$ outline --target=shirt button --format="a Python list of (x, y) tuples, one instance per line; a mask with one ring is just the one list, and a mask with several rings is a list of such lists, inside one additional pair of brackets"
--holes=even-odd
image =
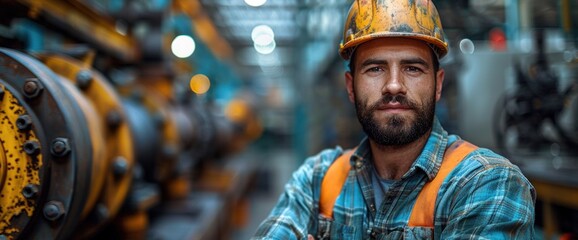
[(375, 205), (374, 204), (370, 204), (370, 209), (371, 211), (375, 211)]
[(363, 164), (361, 160), (356, 161), (356, 165), (355, 163), (356, 167), (356, 168), (360, 168), (364, 165)]
[(370, 228), (367, 230), (367, 234), (372, 234), (372, 232), (373, 232), (371, 228)]

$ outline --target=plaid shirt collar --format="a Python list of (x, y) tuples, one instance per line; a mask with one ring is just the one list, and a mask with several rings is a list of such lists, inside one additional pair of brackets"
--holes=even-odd
[[(431, 133), (421, 153), (411, 166), (409, 170), (401, 179), (408, 177), (414, 173), (417, 169), (421, 169), (426, 174), (430, 181), (436, 176), (440, 168), (445, 150), (448, 145), (448, 133), (443, 128), (436, 117), (434, 117), (434, 121)], [(351, 162), (352, 165), (360, 161), (364, 164), (372, 164), (372, 155), (369, 140), (366, 136), (361, 142), (352, 157)], [(451, 143), (457, 139), (452, 139)]]

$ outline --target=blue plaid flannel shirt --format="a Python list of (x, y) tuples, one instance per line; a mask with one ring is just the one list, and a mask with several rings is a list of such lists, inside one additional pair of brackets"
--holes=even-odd
[(536, 195), (533, 187), (517, 167), (501, 156), (487, 149), (480, 148), (469, 154), (448, 176), (440, 188), (436, 203), (434, 227), (408, 227), (407, 223), (415, 201), (424, 184), (437, 174), (446, 147), (460, 138), (454, 135), (449, 135), (435, 118), (432, 132), (422, 152), (406, 174), (391, 187), (385, 196), (381, 206), (375, 206), (373, 190), (371, 183), (371, 154), (367, 138), (362, 141), (351, 159), (352, 167), (341, 192), (335, 203), (333, 221), (319, 216), (319, 205), (320, 185), (326, 171), (331, 164), (344, 151), (339, 147), (326, 150), (315, 156), (308, 158), (300, 168), (294, 172), (278, 202), (268, 217), (263, 221), (252, 239), (307, 239), (307, 235), (311, 234), (317, 239), (327, 238), (338, 239), (534, 239), (534, 207)]

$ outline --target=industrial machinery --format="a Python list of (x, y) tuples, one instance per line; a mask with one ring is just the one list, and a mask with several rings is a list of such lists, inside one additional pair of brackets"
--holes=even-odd
[[(164, 50), (161, 43), (151, 45), (150, 41), (139, 44), (135, 38), (119, 29), (119, 25), (84, 1), (22, 1), (0, 1), (0, 147), (0, 239), (100, 239), (104, 237), (118, 239), (144, 239), (159, 233), (188, 238), (192, 236), (217, 238), (224, 237), (217, 228), (212, 234), (198, 228), (195, 232), (174, 231), (174, 225), (180, 221), (188, 224), (215, 211), (209, 218), (215, 221), (223, 218), (223, 209), (231, 210), (232, 203), (218, 194), (205, 197), (192, 190), (196, 184), (202, 185), (202, 171), (212, 160), (224, 158), (241, 150), (260, 133), (259, 123), (249, 102), (239, 99), (228, 104), (225, 110), (217, 109), (189, 92), (176, 89), (189, 87), (175, 80), (175, 71), (167, 65), (168, 60), (162, 56)], [(135, 74), (111, 80), (112, 73), (124, 67), (131, 68)], [(40, 43), (37, 34), (52, 35)]]
[(538, 155), (544, 152), (550, 152), (554, 147), (554, 151), (574, 155), (578, 153), (578, 141), (572, 129), (565, 128), (561, 122), (562, 115), (567, 111), (571, 111), (571, 102), (578, 92), (578, 84), (576, 80), (567, 86), (561, 86), (559, 77), (551, 68), (545, 53), (544, 32), (539, 29), (535, 35), (537, 51), (536, 59), (527, 72), (522, 69), (519, 63), (515, 64), (516, 82), (515, 92), (506, 93), (496, 108), (494, 128), (498, 146), (503, 152), (511, 157), (515, 155)]

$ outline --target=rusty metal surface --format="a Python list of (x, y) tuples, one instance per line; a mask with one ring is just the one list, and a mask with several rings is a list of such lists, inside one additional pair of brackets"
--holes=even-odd
[[(90, 186), (91, 158), (86, 156), (92, 156), (90, 137), (87, 124), (79, 105), (61, 83), (60, 79), (41, 63), (27, 55), (8, 49), (0, 49), (0, 77), (5, 89), (9, 89), (12, 94), (26, 110), (32, 121), (32, 128), (36, 132), (37, 141), (29, 144), (29, 151), (42, 157), (42, 164), (39, 169), (39, 176), (38, 196), (36, 206), (29, 217), (21, 215), (17, 218), (10, 219), (10, 225), (22, 228), (17, 232), (4, 232), (7, 238), (34, 238), (63, 239), (68, 237), (73, 231), (82, 212)], [(32, 194), (36, 188), (32, 186), (28, 191)], [(21, 125), (25, 124), (25, 120), (21, 120)], [(36, 223), (31, 226), (28, 221)]]
[(0, 105), (0, 198), (0, 232), (8, 236), (15, 235), (20, 235), (25, 227), (32, 219), (34, 212), (40, 208), (37, 206), (39, 191), (42, 191), (40, 178), (43, 170), (43, 157), (38, 142), (37, 131), (38, 121), (35, 116), (31, 116), (26, 107), (22, 105), (20, 100), (12, 93), (18, 91), (12, 88), (0, 78), (0, 90), (1, 94)]
[[(86, 235), (94, 232), (117, 214), (127, 195), (132, 179), (132, 170), (134, 166), (133, 141), (120, 97), (111, 84), (100, 74), (89, 66), (92, 64), (89, 53), (88, 60), (83, 61), (58, 54), (44, 54), (37, 57), (53, 71), (65, 77), (64, 79), (81, 91), (69, 90), (81, 94), (77, 99), (83, 99), (87, 102), (83, 108), (85, 112), (87, 119), (93, 121), (90, 127), (94, 160), (92, 168), (92, 175), (90, 192), (81, 218), (90, 217), (92, 221), (84, 221), (78, 232)], [(95, 154), (98, 149), (100, 154)]]
[[(230, 152), (235, 130), (230, 122), (200, 101), (195, 101), (189, 96), (184, 100), (175, 98), (175, 73), (162, 72), (160, 80), (146, 81), (159, 69), (164, 68), (159, 61), (168, 60), (160, 50), (169, 50), (166, 44), (173, 35), (161, 36), (155, 31), (133, 38), (134, 29), (124, 29), (125, 25), (139, 11), (129, 12), (128, 18), (107, 15), (82, 0), (0, 0), (0, 20), (10, 43), (0, 48), (0, 112), (0, 203), (0, 239), (104, 239), (97, 236), (113, 226), (121, 233), (139, 237), (150, 227), (146, 221), (167, 213), (178, 215), (184, 209), (167, 207), (165, 212), (153, 212), (159, 206), (172, 204), (169, 200), (182, 199), (196, 194), (191, 192), (190, 171), (202, 171), (202, 165)], [(92, 67), (109, 74), (117, 68), (138, 66), (135, 88), (143, 87), (140, 98), (120, 97), (119, 86), (114, 87)], [(206, 217), (193, 215), (188, 218), (199, 227), (211, 226), (212, 234), (226, 235), (223, 229), (215, 226), (224, 218), (226, 209), (221, 206), (203, 206)], [(77, 57), (85, 53), (86, 49), (94, 50), (93, 55), (83, 60), (44, 52), (55, 51)], [(213, 235), (203, 235), (200, 227), (187, 232), (192, 236), (213, 239)], [(174, 221), (164, 221), (159, 231), (171, 233), (170, 228)], [(191, 198), (182, 203), (188, 206), (195, 203), (200, 198)], [(215, 199), (222, 205), (222, 195)], [(159, 18), (167, 17), (164, 10)], [(116, 80), (119, 85), (129, 83)], [(32, 56), (21, 51), (31, 51)], [(181, 225), (185, 231), (189, 227)], [(196, 161), (205, 163), (196, 165)]]

